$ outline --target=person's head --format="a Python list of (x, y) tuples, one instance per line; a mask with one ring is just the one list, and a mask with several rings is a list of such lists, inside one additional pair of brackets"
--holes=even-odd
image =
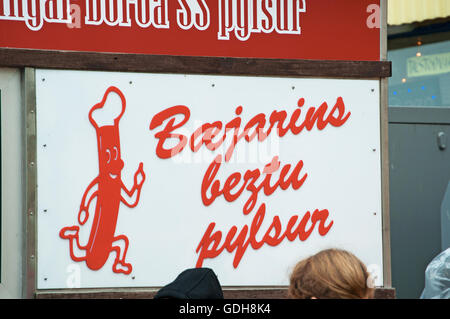
[(354, 299), (373, 298), (374, 289), (367, 286), (369, 275), (365, 265), (355, 256), (351, 253), (340, 249), (327, 249), (301, 261), (295, 266), (290, 278), (289, 297), (296, 299)]
[(177, 278), (172, 282), (160, 289), (154, 297), (154, 299), (224, 299), (222, 288), (217, 276), (211, 268), (192, 268), (185, 270), (177, 276)]

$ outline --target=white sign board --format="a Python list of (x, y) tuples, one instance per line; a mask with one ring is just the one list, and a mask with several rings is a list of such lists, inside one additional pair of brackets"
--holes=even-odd
[[(38, 253), (37, 288), (158, 287), (166, 285), (185, 269), (199, 266), (213, 268), (223, 286), (264, 286), (288, 284), (289, 273), (296, 262), (323, 249), (334, 247), (349, 250), (365, 263), (382, 269), (382, 248), (379, 80), (350, 80), (123, 73), (74, 71), (36, 70), (37, 110), (38, 219), (37, 233)], [(379, 286), (383, 281), (381, 272), (377, 278)]]

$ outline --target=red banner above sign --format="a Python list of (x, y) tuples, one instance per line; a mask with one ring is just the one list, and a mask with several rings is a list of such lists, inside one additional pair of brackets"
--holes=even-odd
[(220, 0), (216, 1), (196, 0), (3, 0), (0, 4), (0, 47), (58, 50), (170, 55), (294, 59), (375, 61), (380, 59), (380, 0), (356, 0), (346, 1), (324, 0), (319, 1), (305, 0)]

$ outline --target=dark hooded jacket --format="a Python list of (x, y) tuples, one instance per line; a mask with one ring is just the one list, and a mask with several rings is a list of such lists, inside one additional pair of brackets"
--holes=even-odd
[(194, 268), (192, 269), (188, 269), (184, 271), (172, 282), (160, 289), (153, 299), (164, 299), (162, 298), (171, 299), (224, 299), (221, 286), (215, 273), (210, 268)]

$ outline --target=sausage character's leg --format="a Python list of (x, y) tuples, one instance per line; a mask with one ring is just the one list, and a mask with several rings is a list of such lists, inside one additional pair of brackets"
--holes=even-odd
[(114, 238), (112, 250), (116, 252), (116, 258), (114, 262), (113, 268), (113, 272), (118, 273), (130, 274), (132, 270), (132, 266), (130, 263), (126, 263), (125, 260), (129, 244), (128, 238), (124, 235), (120, 235), (115, 237)]
[[(78, 262), (86, 260), (86, 246), (82, 246), (79, 242), (79, 226), (73, 226), (69, 227), (65, 227), (60, 231), (59, 236), (64, 239), (69, 239), (70, 255), (72, 260)], [(77, 253), (74, 252), (76, 251)]]
[[(143, 163), (140, 163), (139, 167), (134, 176), (134, 184), (131, 190), (128, 190), (124, 184), (122, 182), (122, 188), (126, 194), (127, 196), (125, 197), (121, 195), (121, 201), (127, 206), (131, 208), (136, 207), (139, 201), (142, 186), (145, 180), (145, 174), (143, 170)], [(137, 190), (137, 195), (135, 200), (133, 202), (129, 201), (126, 197), (128, 197), (131, 201), (136, 192)]]

